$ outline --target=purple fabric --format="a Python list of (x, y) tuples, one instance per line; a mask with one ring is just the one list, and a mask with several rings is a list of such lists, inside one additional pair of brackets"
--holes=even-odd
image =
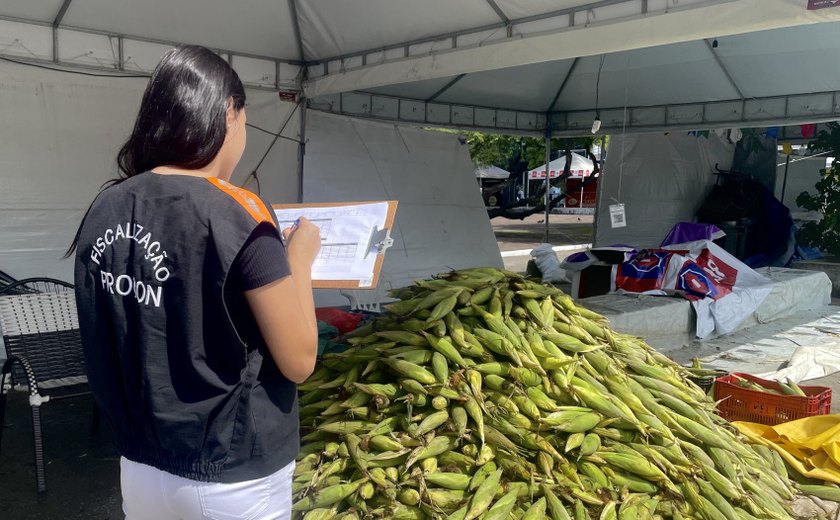
[(565, 258), (564, 262), (567, 262), (571, 264), (576, 263), (580, 263), (590, 261), (591, 257), (587, 250), (579, 253), (572, 254)]
[(682, 222), (674, 226), (661, 244), (661, 248), (673, 244), (678, 244), (703, 240), (715, 240), (724, 236), (724, 232), (714, 225), (698, 223)]

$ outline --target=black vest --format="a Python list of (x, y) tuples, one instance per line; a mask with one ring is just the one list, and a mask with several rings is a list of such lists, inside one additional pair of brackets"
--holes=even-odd
[(112, 426), (122, 456), (189, 479), (214, 482), (236, 482), (263, 477), (292, 462), (299, 448), (296, 386), (281, 374), (266, 349), (241, 292), (226, 291), (225, 283), (235, 258), (256, 226), (265, 221), (277, 226), (273, 214), (258, 196), (217, 179), (143, 173), (106, 190), (97, 197), (82, 227), (76, 259), (75, 276), (79, 321), (91, 388), (102, 411)]

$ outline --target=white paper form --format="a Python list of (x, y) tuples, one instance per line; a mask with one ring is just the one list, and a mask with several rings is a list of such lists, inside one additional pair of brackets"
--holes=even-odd
[(387, 201), (365, 204), (358, 204), (318, 207), (301, 207), (274, 209), (281, 229), (292, 226), (299, 217), (304, 216), (320, 229), (321, 249), (313, 264), (312, 280), (360, 280), (360, 287), (372, 285), (377, 253), (376, 246), (370, 242), (374, 231), (383, 229), (386, 223), (388, 208)]

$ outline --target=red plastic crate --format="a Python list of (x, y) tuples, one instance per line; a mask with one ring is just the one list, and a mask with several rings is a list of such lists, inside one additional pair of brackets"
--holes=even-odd
[(806, 397), (771, 394), (741, 387), (736, 382), (736, 376), (756, 383), (766, 388), (779, 391), (781, 387), (777, 382), (762, 379), (748, 374), (735, 373), (715, 379), (714, 392), (715, 401), (721, 401), (718, 405), (718, 414), (730, 421), (744, 421), (770, 425), (774, 425), (807, 417), (830, 413), (832, 392), (831, 388), (815, 386), (800, 386)]

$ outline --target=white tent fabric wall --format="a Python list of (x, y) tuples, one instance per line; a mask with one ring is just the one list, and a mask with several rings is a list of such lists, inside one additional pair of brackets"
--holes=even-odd
[[(23, 65), (0, 63), (0, 111), (11, 124), (0, 126), (0, 269), (15, 277), (46, 276), (72, 280), (72, 262), (61, 259), (88, 204), (104, 181), (116, 176), (115, 155), (131, 128), (146, 79), (92, 77), (37, 69)], [(456, 135), (401, 128), (308, 111), (305, 201), (398, 199), (400, 203), (394, 237), (396, 242), (384, 265), (386, 283), (397, 285), (452, 267), (479, 265), (503, 265), (476, 186), (469, 154)], [(260, 194), (271, 203), (296, 202), (298, 192), (297, 142), (278, 138), (259, 170)], [(248, 91), (248, 122), (271, 132), (277, 132), (296, 106), (279, 100), (274, 92)], [(238, 186), (258, 164), (274, 137), (249, 127), (247, 149), (232, 179)], [(282, 135), (298, 139), (299, 112), (294, 112)], [(256, 192), (256, 184), (251, 180), (246, 187)]]
[[(453, 268), (476, 266), (502, 266), (501, 257), (476, 184), (467, 146), (461, 144), (456, 135), (395, 126), (310, 111), (307, 115), (307, 144), (304, 181), (304, 201), (382, 200), (395, 199), (399, 201), (395, 227), (391, 233), (394, 243), (385, 256), (378, 292), (410, 284), (413, 280)], [(317, 305), (347, 304), (347, 300), (336, 291), (317, 291)]]
[[(658, 246), (675, 223), (682, 221), (692, 221), (696, 212), (716, 180), (713, 167), (718, 164), (721, 169), (730, 169), (734, 153), (734, 145), (723, 141), (712, 132), (708, 138), (681, 134), (663, 134), (612, 136), (606, 164), (599, 185), (595, 246), (605, 246), (615, 244), (643, 247)], [(617, 202), (624, 203), (627, 227), (611, 228), (609, 206)]]
[[(0, 269), (17, 278), (44, 276), (72, 280), (72, 262), (60, 259), (72, 239), (85, 210), (104, 181), (116, 176), (116, 154), (131, 128), (147, 79), (101, 78), (41, 70), (23, 65), (0, 63), (0, 109), (5, 123), (0, 128)], [(277, 142), (259, 170), (263, 195), (275, 202), (294, 202), (297, 197), (296, 143), (281, 139)], [(249, 91), (248, 121), (275, 133), (294, 105), (278, 101), (276, 94), (262, 91)], [(273, 137), (249, 128), (247, 149), (233, 180), (241, 183), (264, 154)], [(296, 138), (299, 129), (296, 115), (289, 123), (284, 134)]]
[[(259, 181), (259, 194), (272, 204), (297, 202), (299, 187), (298, 164), (297, 160), (300, 125), (300, 109), (294, 104), (278, 100), (277, 95), (272, 92), (249, 90), (246, 111), (247, 123), (276, 134), (280, 131), (283, 124), (282, 135), (286, 138), (278, 138), (272, 147), (273, 136), (254, 128), (248, 128), (246, 150), (232, 177), (232, 182), (241, 187), (248, 176), (259, 165), (257, 173)], [(251, 179), (244, 187), (256, 193), (258, 185)], [(268, 154), (261, 166), (259, 163), (267, 150)]]
[(138, 79), (117, 79), (95, 78), (40, 70), (20, 65), (0, 63), (0, 110), (4, 122), (0, 130), (0, 269), (17, 278), (46, 276), (72, 280), (72, 262), (61, 260), (61, 256), (70, 244), (82, 215), (102, 183), (115, 176), (115, 154), (131, 126), (145, 81)]

